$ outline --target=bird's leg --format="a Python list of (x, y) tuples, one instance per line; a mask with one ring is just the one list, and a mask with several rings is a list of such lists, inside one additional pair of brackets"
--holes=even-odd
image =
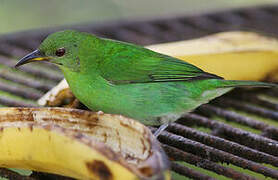
[(157, 138), (162, 132), (163, 131), (168, 127), (169, 123), (167, 123), (162, 125), (154, 132), (154, 136)]

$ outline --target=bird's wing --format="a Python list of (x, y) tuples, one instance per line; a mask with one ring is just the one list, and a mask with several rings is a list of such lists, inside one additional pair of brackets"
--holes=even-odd
[(121, 49), (112, 55), (106, 56), (100, 65), (99, 64), (99, 69), (102, 77), (108, 81), (113, 84), (145, 83), (163, 82), (180, 81), (184, 81), (202, 79), (222, 79), (221, 77), (205, 72), (193, 65), (185, 62), (181, 60), (168, 56), (154, 52), (141, 47), (130, 45), (128, 43), (127, 47)]

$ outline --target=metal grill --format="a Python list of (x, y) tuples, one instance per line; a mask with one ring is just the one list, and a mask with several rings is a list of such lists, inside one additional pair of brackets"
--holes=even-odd
[[(182, 176), (197, 179), (222, 179), (226, 177), (234, 179), (263, 179), (267, 177), (278, 180), (278, 91), (269, 89), (249, 90), (236, 89), (230, 93), (207, 104), (200, 107), (194, 112), (184, 116), (179, 120), (171, 125), (159, 138), (162, 145), (172, 161), (172, 170)], [(94, 33), (101, 36), (144, 45), (194, 38), (221, 31), (238, 30), (251, 30), (278, 37), (278, 6), (270, 7), (250, 8), (196, 16), (168, 18), (147, 21), (113, 22), (106, 24), (98, 24), (74, 26), (70, 28)], [(67, 27), (61, 27), (52, 29), (36, 30), (5, 35), (0, 38), (0, 106), (37, 106), (36, 100), (61, 80), (63, 76), (56, 67), (48, 64), (35, 64), (23, 66), (20, 71), (9, 67), (13, 67), (18, 58), (36, 48), (47, 34)], [(35, 173), (28, 179), (54, 179), (59, 177), (42, 173)], [(0, 173), (17, 179), (23, 178), (2, 168)]]

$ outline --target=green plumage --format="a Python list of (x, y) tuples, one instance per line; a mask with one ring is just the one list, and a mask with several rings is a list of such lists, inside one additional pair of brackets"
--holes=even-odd
[[(99, 38), (90, 34), (73, 31), (65, 31), (52, 34), (48, 38), (44, 40), (39, 49), (41, 56), (50, 58), (52, 63), (57, 64), (61, 69), (71, 89), (77, 98), (88, 107), (95, 111), (101, 111), (108, 113), (121, 114), (135, 119), (147, 125), (158, 125), (175, 121), (182, 114), (190, 111), (202, 104), (229, 91), (234, 87), (239, 86), (275, 86), (275, 85), (261, 82), (241, 81), (227, 81), (215, 75), (203, 71), (195, 66), (175, 58), (154, 52), (139, 46), (122, 42), (107, 39)], [(57, 55), (57, 50), (62, 48), (65, 50), (65, 54), (59, 57)]]

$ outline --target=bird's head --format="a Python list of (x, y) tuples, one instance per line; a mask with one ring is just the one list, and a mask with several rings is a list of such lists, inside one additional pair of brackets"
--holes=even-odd
[(24, 64), (32, 62), (45, 61), (50, 61), (50, 62), (58, 65), (64, 67), (71, 69), (73, 71), (79, 71), (80, 65), (80, 60), (78, 56), (78, 54), (79, 48), (82, 42), (86, 37), (86, 33), (82, 33), (77, 31), (67, 30), (65, 31), (57, 32), (50, 35), (42, 42), (38, 49), (37, 49), (31, 53), (22, 58), (15, 66), (16, 67), (20, 66)]

